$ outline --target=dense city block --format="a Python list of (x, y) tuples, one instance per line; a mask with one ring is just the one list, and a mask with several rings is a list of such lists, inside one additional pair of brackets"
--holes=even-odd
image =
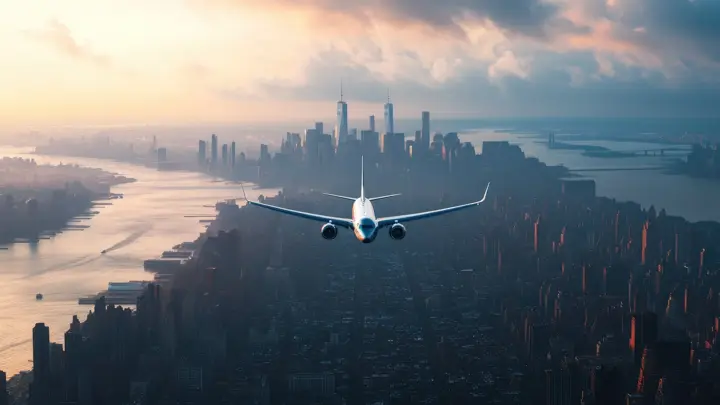
[[(199, 142), (197, 168), (230, 178), (283, 186), (284, 192), (261, 200), (293, 209), (347, 217), (348, 203), (325, 196), (321, 192), (356, 195), (360, 187), (360, 159), (365, 158), (365, 188), (374, 195), (403, 194), (376, 204), (384, 216), (437, 208), (479, 199), (487, 182), (494, 184), (486, 202), (473, 210), (409, 224), (402, 242), (381, 234), (372, 245), (359, 244), (343, 229), (334, 240), (322, 239), (319, 224), (229, 202), (218, 204), (218, 216), (198, 242), (198, 251), (167, 286), (150, 285), (133, 310), (108, 305), (100, 298), (85, 323), (74, 319), (62, 345), (49, 342), (47, 327), (39, 323), (33, 332), (34, 358), (29, 400), (34, 405), (71, 404), (95, 405), (128, 404), (545, 404), (549, 405), (716, 404), (720, 402), (720, 361), (718, 355), (720, 226), (715, 223), (691, 223), (660, 211), (596, 196), (593, 180), (571, 178), (564, 167), (548, 167), (507, 142), (484, 142), (480, 154), (453, 133), (429, 135), (429, 115), (412, 141), (390, 130), (380, 138), (373, 127), (358, 136), (344, 128), (337, 139), (325, 134), (321, 124), (300, 134), (287, 134), (281, 151), (272, 156), (264, 144), (256, 162), (237, 155), (234, 146), (218, 148), (218, 137)], [(11, 393), (15, 404), (26, 403), (21, 389)]]

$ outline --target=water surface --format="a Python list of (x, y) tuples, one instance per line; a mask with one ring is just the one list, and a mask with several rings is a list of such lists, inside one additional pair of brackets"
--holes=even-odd
[[(50, 326), (51, 340), (61, 342), (74, 314), (81, 314), (82, 320), (90, 307), (77, 305), (78, 297), (105, 290), (109, 281), (151, 280), (153, 275), (143, 270), (143, 260), (159, 256), (164, 251), (181, 242), (194, 240), (204, 229), (197, 218), (184, 218), (185, 215), (215, 215), (214, 209), (203, 205), (214, 205), (216, 201), (243, 196), (239, 186), (215, 181), (207, 175), (188, 172), (161, 172), (148, 168), (115, 162), (66, 157), (32, 156), (39, 163), (77, 163), (84, 166), (97, 167), (137, 179), (137, 182), (114, 187), (112, 191), (124, 194), (124, 199), (112, 200), (112, 206), (94, 208), (101, 212), (91, 219), (80, 222), (91, 226), (83, 231), (68, 231), (49, 240), (42, 240), (36, 244), (14, 244), (7, 250), (0, 250), (0, 369), (11, 375), (21, 370), (31, 368), (32, 349), (31, 345), (32, 329), (36, 322), (43, 322)], [(249, 198), (255, 198), (260, 194), (272, 195), (276, 190), (252, 190), (246, 187)], [(0, 156), (16, 156), (21, 150), (0, 148)], [(36, 301), (35, 293), (43, 293), (43, 301)], [(113, 250), (104, 255), (99, 252), (114, 246)]]

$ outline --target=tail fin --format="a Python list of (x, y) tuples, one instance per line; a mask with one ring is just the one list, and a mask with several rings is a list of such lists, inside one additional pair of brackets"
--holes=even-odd
[(365, 200), (364, 185), (364, 156), (361, 156), (361, 189), (360, 198), (361, 200)]

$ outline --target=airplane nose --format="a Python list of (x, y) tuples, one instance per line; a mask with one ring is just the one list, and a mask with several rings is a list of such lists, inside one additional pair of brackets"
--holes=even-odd
[(373, 236), (374, 230), (365, 230), (361, 229), (359, 233), (362, 239), (361, 240), (362, 242), (367, 243), (371, 242), (373, 240)]
[(367, 226), (369, 224), (365, 224), (365, 226), (356, 225), (354, 231), (357, 239), (364, 243), (368, 243), (372, 242), (375, 238), (377, 229), (374, 227)]

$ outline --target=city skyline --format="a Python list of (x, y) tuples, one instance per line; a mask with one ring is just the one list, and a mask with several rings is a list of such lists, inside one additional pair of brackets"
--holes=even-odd
[(271, 121), (283, 110), (283, 119), (309, 119), (337, 98), (337, 83), (343, 79), (348, 102), (353, 105), (351, 116), (359, 117), (377, 113), (389, 86), (398, 109), (394, 118), (416, 117), (418, 111), (429, 110), (437, 117), (544, 116), (718, 116), (712, 106), (720, 100), (717, 83), (719, 54), (713, 45), (720, 26), (720, 7), (712, 2), (602, 0), (578, 3), (569, 0), (478, 2), (468, 6), (464, 2), (422, 3), (410, 9), (402, 2), (359, 1), (347, 3), (318, 0), (303, 2), (227, 0), (142, 3), (81, 0), (61, 5), (41, 0), (31, 0), (9, 6), (0, 18), (0, 43), (10, 56), (3, 66), (0, 125), (85, 125)]

